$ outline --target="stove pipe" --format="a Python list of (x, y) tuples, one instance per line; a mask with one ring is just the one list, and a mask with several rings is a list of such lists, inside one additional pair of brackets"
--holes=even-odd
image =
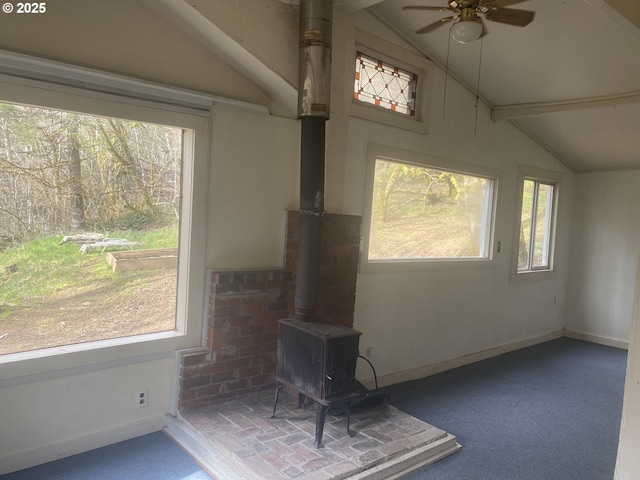
[(332, 15), (333, 0), (300, 0), (299, 62), (298, 115), (301, 120), (301, 152), (299, 238), (296, 279), (295, 312), (296, 319), (306, 321), (314, 321), (318, 295), (322, 232), (322, 219), (324, 212), (325, 134), (325, 123), (329, 116)]

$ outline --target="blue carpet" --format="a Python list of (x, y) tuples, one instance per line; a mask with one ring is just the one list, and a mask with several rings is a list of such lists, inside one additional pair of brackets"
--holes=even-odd
[(0, 476), (1, 480), (208, 480), (212, 479), (187, 453), (163, 432), (157, 432), (129, 440), (17, 472)]
[(463, 449), (454, 455), (406, 476), (407, 480), (613, 480), (621, 417), (627, 351), (565, 338), (561, 338), (419, 380), (395, 385), (384, 389), (391, 394), (391, 404), (416, 417), (456, 435)]

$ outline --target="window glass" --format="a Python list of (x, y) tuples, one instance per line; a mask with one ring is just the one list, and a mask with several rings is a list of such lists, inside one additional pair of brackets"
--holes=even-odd
[(488, 258), (494, 183), (494, 179), (468, 174), (378, 158), (375, 162), (370, 229), (368, 243), (368, 260), (373, 261)]
[(523, 184), (522, 207), (518, 255), (518, 271), (525, 271), (545, 269), (551, 269), (551, 255), (554, 208), (554, 195), (555, 189), (553, 184), (525, 178)]
[(9, 103), (0, 103), (0, 261), (5, 270), (0, 282), (0, 354), (171, 330), (176, 328), (177, 253), (181, 205), (181, 179), (184, 130), (178, 127)]
[(414, 116), (416, 112), (416, 99), (417, 75), (366, 55), (357, 51), (355, 73), (354, 96), (356, 100), (410, 116)]

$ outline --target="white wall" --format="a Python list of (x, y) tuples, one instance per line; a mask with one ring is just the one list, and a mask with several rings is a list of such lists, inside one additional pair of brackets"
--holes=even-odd
[(209, 211), (207, 267), (217, 269), (282, 267), (284, 262), (285, 228), (285, 210), (296, 209), (300, 126), (297, 121), (275, 117), (262, 113), (230, 108), (218, 108), (215, 112), (213, 124), (212, 160), (210, 176), (210, 204)]
[[(374, 364), (382, 384), (415, 378), (458, 364), (465, 355), (468, 361), (560, 335), (564, 326), (574, 175), (554, 157), (507, 122), (495, 123), (490, 120), (488, 108), (482, 103), (476, 119), (474, 95), (451, 78), (447, 80), (447, 98), (443, 106), (444, 72), (436, 68), (434, 72), (428, 135), (424, 135), (353, 118), (347, 121), (347, 140), (343, 152), (345, 164), (329, 169), (337, 172), (328, 186), (327, 203), (332, 205), (332, 196), (342, 198), (343, 213), (363, 215), (365, 211), (365, 173), (368, 145), (373, 143), (447, 160), (492, 168), (500, 173), (495, 240), (501, 242), (501, 253), (494, 253), (495, 260), (490, 267), (445, 268), (406, 273), (359, 273), (357, 287), (355, 328), (363, 332), (360, 349)], [(518, 283), (510, 283), (514, 229), (516, 225), (515, 199), (518, 164), (534, 166), (563, 174), (557, 232), (556, 276), (549, 280)], [(354, 21), (357, 26), (398, 45), (403, 43), (372, 18), (363, 14)], [(341, 132), (330, 131), (330, 135), (343, 135), (344, 125), (333, 117), (331, 121), (340, 125)], [(368, 379), (370, 372), (365, 365), (358, 376)], [(353, 68), (353, 61), (346, 51), (346, 69)], [(351, 92), (343, 93), (341, 98), (350, 103)], [(339, 19), (335, 24), (347, 24), (349, 20)], [(351, 82), (344, 82), (345, 88), (351, 89)], [(327, 161), (338, 163), (335, 155)], [(338, 106), (348, 112), (348, 104)]]
[[(296, 121), (270, 116), (264, 112), (274, 103), (267, 92), (229, 66), (179, 28), (155, 15), (140, 2), (125, 0), (66, 0), (49, 6), (47, 14), (29, 18), (14, 15), (1, 19), (0, 48), (85, 66), (255, 104), (256, 108), (222, 106), (213, 113), (210, 155), (210, 196), (195, 208), (208, 207), (208, 232), (211, 247), (201, 261), (212, 266), (272, 266), (282, 262), (284, 243), (284, 210), (296, 205), (298, 133)], [(44, 373), (30, 370), (32, 366), (0, 359), (0, 474), (26, 467), (161, 429), (172, 406), (176, 392), (175, 348), (150, 354), (143, 344), (131, 344), (119, 360), (109, 359), (110, 354), (102, 349), (83, 354), (82, 365), (70, 367), (63, 354)], [(260, 6), (249, 12), (236, 11), (243, 17), (242, 24), (229, 23), (225, 29), (239, 41), (248, 36), (256, 15), (268, 26), (271, 10), (260, 0)], [(297, 47), (297, 39), (288, 28), (271, 30), (270, 37), (261, 46), (291, 42)], [(149, 407), (135, 407), (134, 392), (140, 388), (149, 388)], [(287, 15), (274, 0), (273, 21), (279, 25)], [(270, 53), (278, 58), (277, 65), (289, 64), (276, 47)], [(229, 1), (216, 2), (222, 10), (230, 8)]]
[(566, 327), (568, 331), (621, 346), (628, 342), (636, 287), (636, 273), (640, 241), (640, 223), (637, 214), (640, 204), (640, 170), (580, 174), (576, 176), (576, 196), (572, 230), (572, 243)]
[[(166, 424), (165, 416), (169, 410), (175, 375), (175, 359), (171, 356), (164, 358), (115, 367), (107, 364), (88, 367), (46, 376), (40, 379), (24, 378), (2, 383), (0, 387), (0, 423), (2, 433), (0, 437), (0, 475), (6, 473), (147, 433), (159, 430)], [(135, 393), (141, 388), (148, 389), (148, 407), (137, 408)]]
[[(361, 274), (358, 279), (355, 327), (363, 331), (362, 353), (372, 346), (370, 359), (388, 383), (420, 375), (437, 365), (480, 352), (506, 349), (557, 334), (564, 326), (573, 188), (573, 176), (553, 157), (508, 123), (491, 123), (487, 107), (481, 104), (477, 124), (473, 95), (449, 78), (444, 119), (443, 110), (444, 72), (435, 71), (429, 134), (424, 135), (347, 117), (352, 81), (347, 72), (354, 64), (349, 55), (356, 26), (403, 44), (369, 17), (357, 19), (338, 11), (334, 24), (334, 66), (338, 64), (332, 88), (332, 117), (328, 125), (327, 208), (329, 212), (364, 215), (364, 174), (368, 143), (374, 142), (418, 153), (498, 169), (502, 174), (495, 236), (503, 245), (492, 267), (426, 271), (407, 274)], [(126, 366), (104, 364), (89, 372), (60, 372), (60, 376), (18, 378), (0, 386), (0, 422), (3, 434), (0, 443), (0, 460), (17, 467), (122, 439), (157, 427), (162, 415), (170, 411), (172, 382), (175, 378), (173, 361), (168, 357), (154, 360), (134, 359)], [(122, 0), (66, 0), (41, 18), (11, 18), (17, 22), (0, 29), (0, 46), (100, 68), (269, 106), (269, 96), (178, 29), (146, 11), (141, 3)], [(234, 268), (277, 265), (282, 259), (285, 209), (296, 207), (298, 138), (297, 121), (271, 117), (260, 112), (222, 108), (214, 112), (209, 185), (207, 266)], [(558, 228), (557, 276), (551, 280), (513, 284), (509, 282), (515, 211), (516, 171), (519, 163), (564, 173)], [(241, 26), (224, 25), (226, 32), (240, 42), (252, 31), (246, 26), (269, 13), (268, 7), (240, 13), (237, 1), (228, 8), (225, 0), (215, 0), (223, 18), (240, 19)], [(291, 76), (289, 50), (281, 52), (276, 45), (292, 40), (290, 29), (273, 29), (273, 52), (259, 51), (263, 61), (283, 69), (283, 78)], [(148, 385), (151, 403), (147, 409), (133, 409), (131, 395), (143, 383)], [(287, 12), (274, 0), (275, 24), (288, 23)], [(263, 46), (252, 36), (248, 42)], [(249, 8), (255, 2), (242, 2)]]

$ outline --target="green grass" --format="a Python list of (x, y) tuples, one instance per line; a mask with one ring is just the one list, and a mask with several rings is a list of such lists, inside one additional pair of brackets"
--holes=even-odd
[[(105, 255), (96, 250), (82, 255), (78, 244), (67, 243), (61, 244), (62, 236), (33, 240), (0, 253), (0, 304), (20, 305), (27, 299), (34, 301), (70, 289), (80, 291), (91, 286), (99, 285), (104, 288), (125, 287), (130, 284), (138, 283), (147, 276), (148, 272), (113, 272), (105, 260)], [(178, 246), (178, 232), (176, 227), (167, 227), (159, 229), (146, 231), (119, 231), (107, 232), (106, 237), (123, 238), (140, 243), (137, 249), (152, 249)]]

